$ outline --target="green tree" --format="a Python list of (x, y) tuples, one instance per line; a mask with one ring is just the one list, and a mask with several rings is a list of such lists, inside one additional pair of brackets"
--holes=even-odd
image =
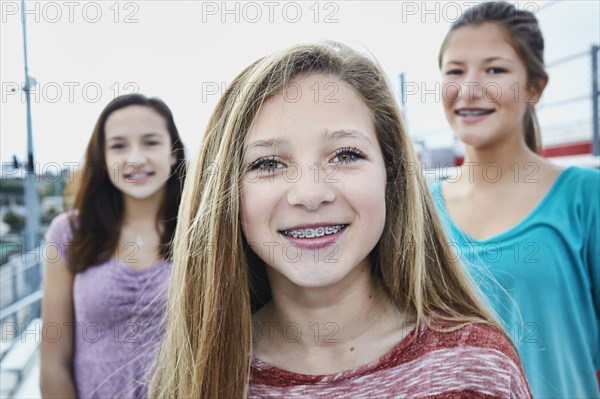
[(58, 211), (53, 207), (51, 207), (41, 218), (41, 222), (44, 224), (48, 224), (58, 215)]
[(11, 211), (9, 211), (3, 216), (3, 221), (10, 226), (11, 231), (18, 232), (20, 232), (23, 228), (25, 223), (25, 219), (24, 216), (22, 216)]

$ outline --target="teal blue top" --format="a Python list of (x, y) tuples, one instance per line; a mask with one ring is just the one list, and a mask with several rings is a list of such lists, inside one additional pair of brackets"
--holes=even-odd
[(454, 251), (467, 267), (518, 348), (528, 380), (535, 398), (600, 398), (596, 369), (600, 368), (600, 171), (572, 167), (562, 171), (547, 194), (527, 217), (512, 228), (488, 239), (476, 240), (459, 229), (448, 214), (441, 191), (441, 181), (431, 187), (432, 195)]

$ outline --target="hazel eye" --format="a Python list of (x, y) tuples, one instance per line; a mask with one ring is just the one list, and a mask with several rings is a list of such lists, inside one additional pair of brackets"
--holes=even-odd
[(248, 170), (255, 170), (264, 171), (272, 173), (277, 169), (284, 167), (284, 165), (275, 157), (264, 157), (257, 160), (248, 164)]
[(343, 148), (336, 151), (334, 158), (332, 158), (332, 162), (333, 161), (345, 164), (355, 162), (360, 159), (365, 159), (364, 155), (359, 150), (355, 148), (347, 147), (348, 148)]

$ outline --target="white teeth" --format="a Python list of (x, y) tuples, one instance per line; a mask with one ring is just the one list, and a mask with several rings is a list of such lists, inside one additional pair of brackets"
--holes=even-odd
[(126, 178), (131, 179), (139, 179), (144, 178), (150, 175), (149, 173), (145, 172), (143, 173), (139, 173), (132, 175), (130, 175)]
[(457, 111), (457, 113), (462, 116), (478, 116), (488, 114), (493, 112), (493, 110), (461, 110)]
[(295, 238), (311, 238), (320, 237), (337, 233), (343, 228), (347, 226), (343, 224), (342, 225), (338, 225), (322, 227), (314, 228), (316, 229), (310, 228), (303, 229), (287, 230), (283, 231), (283, 234)]

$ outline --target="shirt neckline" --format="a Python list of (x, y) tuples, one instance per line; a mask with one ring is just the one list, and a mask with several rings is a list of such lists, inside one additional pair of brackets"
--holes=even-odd
[(444, 209), (447, 219), (451, 225), (452, 229), (457, 231), (471, 242), (484, 243), (498, 241), (517, 233), (525, 227), (545, 206), (555, 194), (566, 177), (575, 167), (570, 166), (561, 171), (552, 184), (550, 188), (544, 196), (528, 214), (514, 225), (505, 230), (484, 239), (477, 239), (468, 234), (455, 223), (448, 210), (447, 205), (442, 192), (442, 181), (434, 185), (433, 189), (435, 190), (440, 202)]
[(112, 259), (112, 263), (121, 269), (129, 274), (136, 275), (143, 275), (150, 272), (155, 270), (168, 263), (167, 261), (163, 259), (158, 261), (143, 269), (139, 270), (135, 270), (120, 260), (116, 259)]
[(335, 381), (341, 381), (359, 377), (363, 375), (367, 374), (388, 363), (390, 359), (396, 357), (407, 349), (416, 339), (415, 334), (422, 334), (426, 327), (424, 323), (419, 326), (415, 326), (411, 331), (385, 354), (379, 358), (355, 368), (335, 373), (318, 375), (302, 374), (286, 370), (272, 365), (255, 357), (252, 358), (251, 367), (259, 372), (269, 374), (270, 378), (288, 383), (299, 384), (309, 383), (316, 384), (326, 384)]

